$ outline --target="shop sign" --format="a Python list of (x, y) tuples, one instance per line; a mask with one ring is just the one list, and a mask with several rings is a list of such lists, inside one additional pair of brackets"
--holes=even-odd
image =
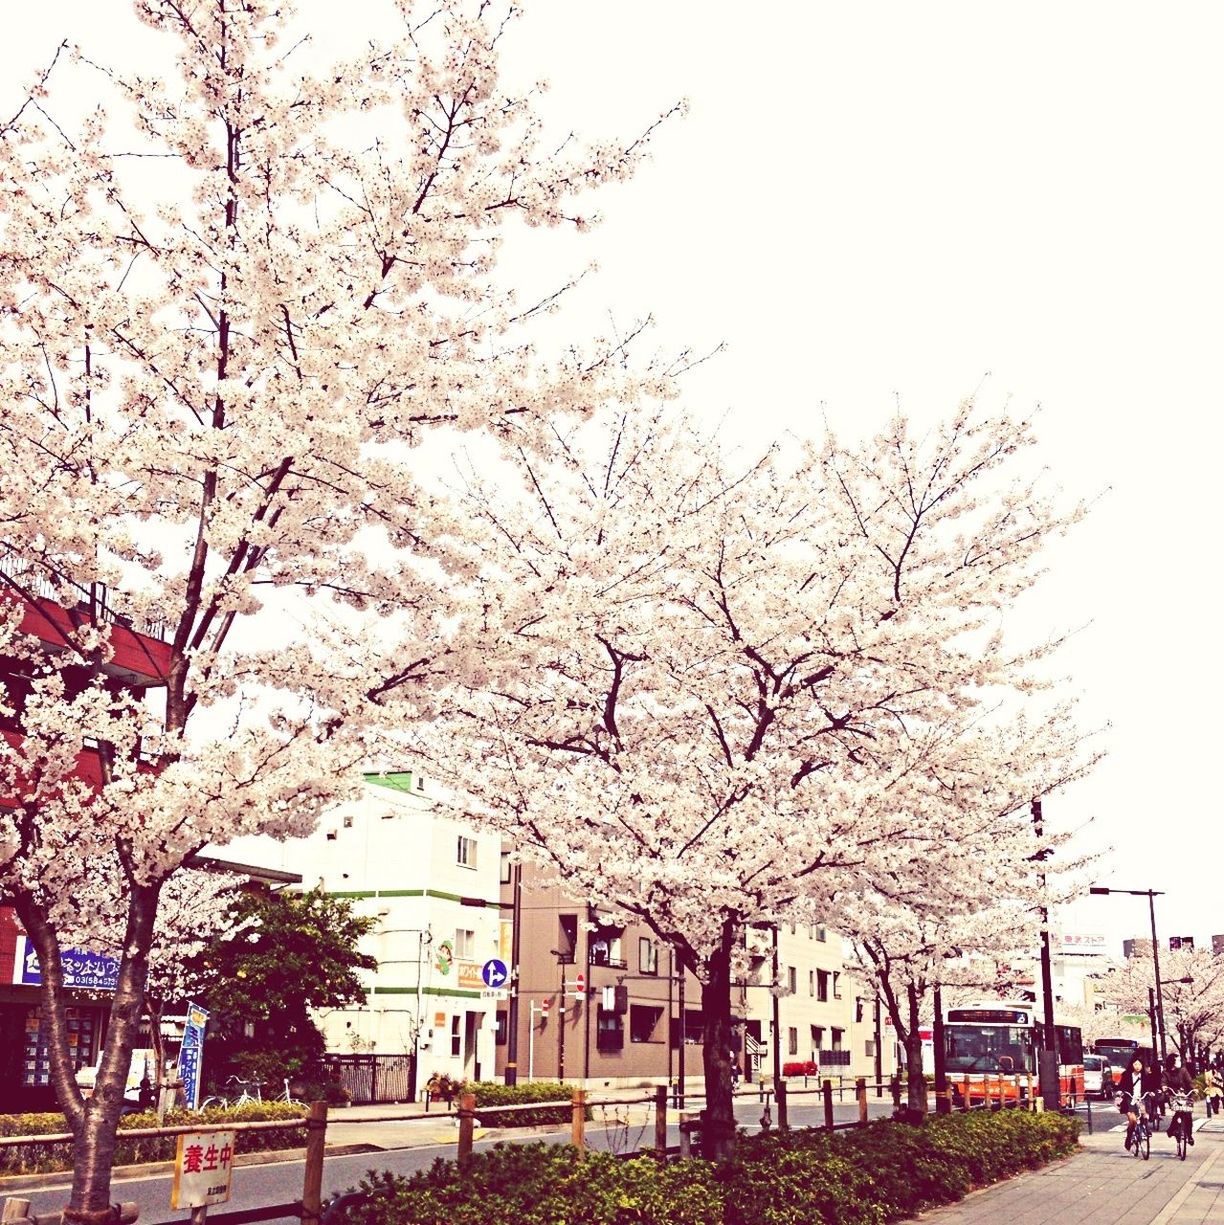
[[(60, 956), (65, 988), (72, 989), (114, 992), (117, 986), (120, 964), (119, 957), (72, 949), (61, 950)], [(17, 942), (13, 981), (17, 985), (42, 986), (42, 975), (38, 957), (28, 936), (22, 935)]]

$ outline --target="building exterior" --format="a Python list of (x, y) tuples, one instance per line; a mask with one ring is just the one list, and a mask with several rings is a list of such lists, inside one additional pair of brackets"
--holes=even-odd
[[(111, 658), (100, 665), (105, 683), (115, 690), (143, 695), (164, 686), (171, 653), (158, 626), (135, 627), (115, 617), (108, 605), (106, 588), (96, 585), (80, 588), (78, 604), (64, 608), (52, 589), (12, 555), (0, 554), (0, 603), (17, 616), (19, 632), (53, 654), (64, 650), (72, 629), (104, 622), (110, 629)], [(0, 907), (0, 1111), (54, 1109), (46, 1031), (41, 1014), (41, 979), (37, 961), (11, 907)], [(70, 987), (67, 1022), (78, 1068), (94, 1064), (102, 1047), (109, 1010), (104, 996), (114, 988), (118, 963), (85, 951), (64, 950), (62, 959)], [(0, 691), (14, 713), (0, 716), (0, 734), (10, 746), (19, 747), (23, 740), (21, 718), (33, 681), (27, 662), (0, 653)], [(74, 777), (96, 785), (102, 779), (102, 746), (84, 742), (77, 759)], [(67, 666), (60, 670), (68, 693), (92, 681), (92, 668)], [(0, 807), (14, 807), (14, 799), (0, 794)], [(142, 762), (141, 768), (155, 769), (153, 762)]]
[(483, 963), (503, 953), (499, 903), (500, 841), (496, 835), (479, 834), (435, 813), (433, 798), (423, 777), (408, 771), (366, 776), (359, 798), (324, 814), (312, 836), (281, 843), (266, 839), (244, 841), (242, 855), (300, 874), (306, 888), (318, 886), (334, 896), (352, 899), (357, 912), (376, 919), (376, 925), (361, 947), (379, 962), (368, 980), (369, 999), (364, 1007), (330, 1011), (317, 1017), (329, 1052), (357, 1063), (369, 1055), (384, 1083), (374, 1096), (409, 1098), (436, 1072), (457, 1079), (493, 1079), (496, 1006), (481, 977)]
[[(499, 1004), (497, 1071), (503, 1075), (512, 1064), (516, 1080), (561, 1078), (595, 1087), (701, 1080), (703, 1025), (700, 985), (692, 974), (680, 972), (671, 950), (644, 924), (618, 924), (606, 910), (576, 902), (557, 886), (543, 881), (534, 866), (525, 863), (502, 872), (502, 920), (518, 931), (517, 1009), (508, 1000)], [(815, 925), (785, 925), (777, 931), (779, 1068), (814, 1061), (827, 1076), (876, 1076), (877, 1019), (874, 996), (856, 986), (846, 966), (840, 938)], [(774, 930), (756, 927), (746, 933), (746, 975), (733, 990), (733, 1008), (740, 1023), (736, 1060), (748, 1080), (773, 1077)], [(894, 1044), (883, 1034), (883, 1075), (895, 1069)]]

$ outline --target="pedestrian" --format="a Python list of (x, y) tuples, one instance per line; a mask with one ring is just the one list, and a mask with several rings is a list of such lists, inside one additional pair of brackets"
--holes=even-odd
[(1209, 1117), (1220, 1114), (1221, 1097), (1224, 1097), (1224, 1086), (1221, 1081), (1221, 1075), (1209, 1065), (1204, 1072), (1206, 1110)]

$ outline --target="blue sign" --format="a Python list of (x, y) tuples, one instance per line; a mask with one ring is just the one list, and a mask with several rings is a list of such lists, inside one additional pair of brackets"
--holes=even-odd
[(481, 972), (482, 979), (488, 988), (501, 988), (507, 984), (509, 977), (507, 965), (502, 960), (494, 958), (484, 963)]
[[(119, 957), (67, 948), (60, 953), (64, 987), (76, 989), (115, 992), (117, 985), (120, 963)], [(42, 986), (42, 976), (38, 957), (28, 937), (23, 936), (24, 949), (18, 949), (21, 959), (20, 976), (17, 982), (21, 985)]]
[(179, 1055), (179, 1075), (183, 1085), (187, 1108), (194, 1110), (198, 1108), (201, 1079), (203, 1047), (209, 1012), (196, 1004), (189, 1002), (183, 1040)]

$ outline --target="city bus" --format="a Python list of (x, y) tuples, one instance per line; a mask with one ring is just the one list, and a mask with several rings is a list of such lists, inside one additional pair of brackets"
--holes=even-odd
[[(1045, 1045), (1044, 1024), (1038, 1020), (1032, 1005), (990, 1002), (945, 1010), (944, 1027), (944, 1069), (955, 1101), (968, 1103), (1020, 1101), (1043, 1094), (1039, 1078), (1038, 1053)], [(1084, 1099), (1082, 1035), (1078, 1027), (1055, 1025), (1054, 1040), (1059, 1066), (1059, 1091), (1062, 1102), (1073, 1104)]]

